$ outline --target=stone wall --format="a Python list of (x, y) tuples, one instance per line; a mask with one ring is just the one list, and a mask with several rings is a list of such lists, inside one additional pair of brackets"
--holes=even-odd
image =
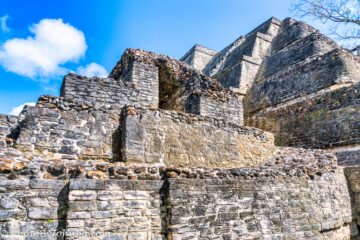
[(211, 49), (204, 47), (200, 45), (197, 44), (191, 48), (184, 56), (179, 59), (183, 61), (192, 66), (197, 70), (201, 72), (205, 67), (208, 62), (215, 56), (217, 52)]
[(173, 239), (293, 239), (350, 239), (351, 235), (357, 235), (356, 222), (352, 223), (351, 206), (346, 182), (342, 170), (335, 173), (326, 173), (311, 180), (293, 177), (289, 178), (272, 179), (261, 177), (245, 180), (214, 179), (200, 180), (196, 179), (176, 180), (169, 180), (169, 188), (168, 201), (170, 206), (169, 231)]
[[(139, 133), (140, 129), (134, 129), (126, 124), (131, 122), (129, 117), (137, 111), (132, 107), (127, 107), (120, 109), (118, 104), (101, 104), (70, 98), (41, 96), (35, 108), (29, 109), (21, 123), (21, 130), (16, 142), (18, 148), (27, 151), (35, 151), (50, 158), (75, 159), (91, 159), (117, 161), (127, 161), (131, 158), (128, 151), (137, 147), (138, 142), (134, 142), (132, 137), (139, 138), (143, 136), (133, 136)], [(211, 130), (217, 136), (215, 132), (221, 129), (221, 125), (226, 126), (227, 122), (242, 122), (240, 116), (242, 109), (237, 107), (240, 100), (234, 99), (227, 101), (217, 101), (202, 95), (200, 100), (196, 103), (199, 108), (197, 114), (209, 117), (204, 117), (182, 113), (160, 111), (161, 113), (171, 117), (174, 121), (168, 130), (168, 138), (159, 137), (164, 140), (163, 147), (171, 140), (171, 127), (177, 128), (176, 123), (178, 118), (183, 121), (183, 127), (192, 130), (192, 121), (200, 123), (211, 122), (216, 123)], [(157, 138), (154, 138), (155, 143), (149, 143), (153, 148), (146, 150), (148, 154), (156, 156), (144, 157), (142, 152), (139, 157), (149, 163), (159, 163), (164, 164), (163, 158), (168, 159), (177, 155), (176, 159), (186, 156), (191, 159), (197, 151), (200, 155), (196, 159), (206, 157), (194, 148), (187, 150), (187, 144), (181, 144), (176, 147), (178, 151), (183, 152), (171, 156), (161, 155), (157, 147)], [(257, 154), (240, 152), (246, 155), (231, 164), (249, 165), (252, 159), (265, 153), (264, 158), (268, 157), (273, 145), (269, 136), (269, 142)], [(208, 130), (207, 124), (197, 124), (199, 133), (196, 141), (212, 143), (201, 132)], [(159, 128), (164, 130), (163, 121), (149, 121), (144, 129)], [(245, 150), (245, 142), (239, 145), (236, 141), (239, 151)], [(242, 127), (233, 124), (229, 124), (232, 128), (241, 131)], [(145, 112), (153, 114), (154, 109)], [(235, 154), (229, 158), (236, 160)], [(180, 133), (173, 132), (173, 137)], [(124, 119), (127, 113), (129, 119)], [(238, 112), (235, 116), (230, 113)], [(233, 144), (229, 138), (229, 145)]]
[[(285, 71), (288, 67), (306, 60), (311, 57), (320, 56), (337, 48), (338, 46), (334, 41), (327, 37), (317, 32), (314, 32), (305, 37), (289, 43), (283, 48), (276, 51), (273, 49), (270, 55), (266, 59), (262, 65), (259, 70), (259, 75), (255, 81), (259, 81), (258, 78), (267, 77), (281, 71)], [(280, 43), (277, 43), (275, 38), (273, 43), (275, 46)], [(293, 39), (288, 39), (290, 41)]]
[(66, 239), (133, 239), (162, 239), (166, 236), (170, 239), (192, 239), (223, 238), (229, 239), (262, 238), (293, 238), (308, 239), (312, 238), (329, 239), (346, 239), (357, 235), (356, 223), (352, 222), (351, 207), (344, 177), (340, 172), (319, 175), (313, 180), (294, 178), (275, 179), (263, 178), (245, 180), (233, 179), (170, 179), (164, 185), (164, 181), (100, 180), (72, 180), (67, 184), (60, 180), (7, 180), (0, 183), (1, 187), (8, 190), (6, 194), (2, 193), (0, 203), (1, 239), (15, 239), (13, 234), (28, 234), (40, 232), (60, 235), (66, 233)]
[[(143, 107), (148, 107), (157, 108), (159, 105), (159, 78), (158, 67), (141, 62), (133, 61), (123, 70), (126, 75), (122, 76), (124, 81), (131, 83), (134, 88), (138, 91), (139, 99), (138, 103)], [(132, 100), (130, 104), (135, 104)], [(134, 96), (134, 93), (129, 94)]]
[[(160, 203), (161, 205), (161, 189), (163, 181), (152, 181), (110, 180), (106, 181), (83, 179), (67, 181), (61, 180), (37, 179), (30, 180), (26, 179), (19, 180), (1, 180), (0, 187), (2, 191), (0, 201), (0, 239), (25, 239), (26, 234), (29, 239), (64, 239), (65, 234), (67, 239), (122, 239), (162, 239), (161, 231), (162, 225)], [(43, 234), (38, 237), (34, 234)]]
[(336, 154), (338, 161), (339, 165), (346, 166), (350, 166), (359, 165), (360, 163), (360, 148), (359, 144), (356, 144), (348, 146), (335, 148), (331, 150)]
[(64, 77), (63, 83), (61, 89), (61, 97), (68, 99), (72, 99), (89, 102), (93, 104), (104, 105), (109, 105), (113, 108), (120, 109), (126, 105), (133, 105), (147, 107), (153, 107), (157, 108), (159, 99), (158, 72), (156, 66), (142, 64), (137, 62), (130, 62), (126, 69), (126, 73), (119, 81), (112, 78), (101, 78), (95, 77), (89, 78), (73, 74), (69, 74)]
[[(246, 102), (247, 112), (254, 112), (259, 109), (280, 104), (291, 100), (297, 98), (317, 92), (335, 85), (340, 86), (346, 84), (355, 83), (360, 80), (360, 61), (355, 59), (353, 55), (345, 50), (336, 49), (323, 55), (310, 58), (305, 61), (290, 66), (268, 76), (264, 76), (256, 82), (246, 98), (250, 101)], [(270, 70), (274, 61), (270, 60), (264, 60), (271, 65), (266, 67)]]
[(28, 151), (34, 151), (46, 155), (50, 158), (85, 159), (91, 158), (112, 160), (117, 159), (116, 152), (116, 139), (118, 138), (116, 132), (119, 126), (120, 118), (120, 110), (113, 109), (111, 105), (97, 105), (96, 103), (73, 100), (56, 97), (44, 96), (39, 98), (38, 102), (35, 108), (30, 108), (21, 124), (21, 130), (16, 143), (19, 148)]
[(254, 115), (246, 120), (249, 125), (261, 128), (274, 133), (277, 137), (277, 144), (284, 145), (299, 146), (311, 148), (321, 148), (338, 147), (351, 145), (359, 142), (359, 98), (360, 83), (350, 86), (323, 92), (323, 94), (315, 94), (314, 96), (300, 99), (286, 104), (268, 108), (258, 112)]
[[(129, 159), (129, 155), (120, 154), (129, 151), (124, 148), (135, 148), (138, 143), (133, 143), (131, 137), (139, 131), (126, 125), (130, 121), (121, 120), (121, 114), (118, 105), (105, 105), (93, 104), (89, 101), (80, 101), (76, 99), (68, 99), (61, 97), (42, 96), (39, 100), (36, 107), (29, 109), (21, 123), (21, 130), (16, 142), (18, 148), (27, 151), (34, 151), (52, 158), (75, 159), (98, 159), (114, 161), (125, 161), (125, 159)], [(221, 122), (225, 126), (228, 121), (240, 121), (239, 118), (234, 119), (230, 113), (228, 118), (221, 118), (229, 111), (242, 111), (236, 108), (237, 101), (229, 106), (226, 101), (222, 105), (215, 101), (211, 102), (213, 98), (207, 98), (203, 96), (198, 104), (201, 110), (199, 114), (210, 115), (219, 114), (211, 117), (204, 117), (182, 113), (169, 112), (167, 116), (172, 116), (175, 120), (174, 128), (178, 119), (183, 119), (184, 127), (191, 131), (192, 125), (186, 126), (197, 118), (203, 119), (209, 122)], [(195, 154), (195, 149), (191, 150), (187, 150), (187, 145), (180, 145), (177, 148), (189, 157)], [(153, 127), (161, 129), (163, 123), (158, 121), (149, 122)], [(134, 112), (133, 107), (129, 107), (124, 110), (130, 117)], [(197, 140), (202, 142), (207, 141), (205, 136), (199, 134)], [(152, 154), (159, 151), (155, 148), (146, 150)], [(164, 164), (162, 155), (156, 162)], [(203, 126), (205, 132), (206, 127), (206, 123), (198, 127), (199, 132)], [(265, 148), (270, 147), (266, 152), (271, 150), (271, 139), (269, 143)], [(243, 129), (234, 125), (233, 129)], [(213, 132), (219, 127), (215, 124)], [(263, 148), (256, 156), (264, 152)], [(222, 113), (216, 110), (223, 108)], [(153, 163), (153, 160), (148, 159), (149, 163)], [(147, 113), (153, 113), (149, 109)], [(264, 157), (270, 156), (267, 153)], [(165, 111), (160, 111), (166, 115)], [(249, 161), (251, 157), (244, 162)], [(248, 154), (244, 152), (240, 154)], [(238, 160), (244, 159), (249, 156)]]
[(229, 123), (223, 120), (168, 111), (156, 111), (135, 109), (128, 112), (123, 124), (123, 130), (122, 159), (127, 162), (136, 162), (146, 164), (164, 164), (167, 166), (184, 166), (199, 167), (203, 166), (214, 167), (223, 167), (227, 168), (231, 167), (250, 166), (258, 165), (273, 155), (274, 148), (272, 135), (253, 128), (242, 127), (234, 124)]
[[(71, 181), (69, 187), (67, 222), (67, 236), (72, 234), (76, 237), (67, 237), (67, 239), (80, 239), (76, 236), (102, 232), (109, 239), (162, 239), (162, 223), (161, 204), (162, 194), (161, 189), (163, 185), (163, 181), (150, 181), (110, 180), (108, 181), (80, 179)], [(89, 239), (89, 237), (84, 237), (83, 239)]]
[[(158, 91), (157, 95), (153, 89), (152, 93), (159, 97), (157, 106), (161, 109), (172, 110), (197, 114), (204, 116), (217, 117), (226, 118), (234, 123), (239, 124), (243, 124), (242, 102), (235, 93), (224, 87), (216, 80), (208, 77), (200, 73), (186, 63), (170, 58), (166, 56), (137, 49), (127, 49), (122, 58), (111, 72), (110, 76), (119, 81), (131, 78), (134, 74), (129, 71), (130, 67), (135, 63), (144, 69), (149, 68), (157, 69), (158, 77)], [(201, 103), (192, 99), (193, 95), (198, 96), (205, 97)], [(135, 83), (135, 80), (129, 80), (129, 82)], [(146, 107), (146, 104), (142, 104), (141, 107)], [(149, 108), (158, 107), (154, 105)], [(209, 106), (205, 105), (209, 102)], [(151, 80), (154, 82), (157, 80)], [(147, 86), (147, 89), (151, 87)]]
[[(96, 163), (96, 168), (109, 178), (101, 179), (101, 175), (89, 175), (96, 162), (63, 161), (64, 167), (39, 159), (34, 155), (30, 165), (7, 171), (0, 167), (0, 235), (2, 239), (62, 239), (65, 234), (67, 239), (217, 239), (291, 238), (308, 239), (349, 239), (358, 235), (357, 225), (358, 221), (357, 200), (359, 172), (357, 168), (347, 172), (347, 177), (353, 193), (348, 192), (347, 184), (342, 169), (337, 167), (335, 157), (331, 154), (318, 150), (311, 150), (284, 148), (276, 150), (276, 155), (261, 166), (250, 168), (216, 169), (200, 168), (163, 168), (112, 164)], [(19, 160), (20, 156), (15, 157), (19, 152), (0, 149), (0, 159)], [(42, 237), (25, 238), (23, 234), (44, 233)], [(83, 166), (79, 174), (74, 175), (74, 165)], [(59, 238), (49, 236), (44, 234), (58, 234)], [(15, 237), (19, 232), (22, 236)]]
[(56, 234), (57, 231), (62, 232), (65, 228), (66, 224), (65, 219), (67, 209), (64, 203), (67, 193), (66, 186), (66, 182), (62, 180), (27, 179), (9, 180), (1, 179), (0, 184), (1, 193), (0, 202), (0, 223), (1, 239), (25, 239), (25, 234), (29, 234), (27, 239), (41, 239), (41, 235), (37, 236), (32, 234), (44, 234), (42, 239), (56, 239), (56, 235), (46, 238), (45, 232)]
[[(145, 142), (142, 130), (143, 119), (141, 114), (139, 129), (129, 126), (132, 114), (136, 114), (137, 109), (130, 107), (126, 107), (122, 110), (118, 109), (118, 105), (101, 105), (87, 101), (82, 101), (75, 99), (68, 99), (61, 97), (42, 96), (35, 107), (30, 109), (21, 122), (21, 130), (16, 142), (18, 148), (27, 151), (35, 151), (39, 154), (52, 158), (73, 159), (92, 159), (114, 161), (135, 161), (139, 157), (149, 163), (158, 163), (162, 164), (169, 163), (163, 160), (175, 157), (174, 162), (182, 157), (200, 159), (205, 159), (207, 155), (202, 153), (194, 147), (187, 149), (191, 141), (207, 142), (207, 151), (212, 148), (210, 140), (202, 132), (207, 131), (214, 131), (214, 140), (218, 137), (232, 136), (231, 133), (216, 135), (218, 131), (230, 131), (230, 129), (219, 130), (223, 127), (229, 126), (237, 131), (244, 131), (247, 138), (242, 143), (239, 139), (234, 143), (230, 141), (236, 139), (228, 139), (230, 146), (234, 146), (234, 151), (240, 151), (240, 153), (229, 154), (233, 166), (251, 165), (254, 159), (264, 153), (266, 154), (257, 160), (269, 157), (273, 148), (272, 137), (260, 132), (235, 125), (226, 122), (240, 121), (241, 108), (236, 108), (238, 101), (233, 102), (229, 101), (221, 102), (202, 96), (198, 104), (200, 113), (210, 117), (205, 117), (178, 112), (147, 110), (144, 116), (148, 113), (152, 115), (160, 113), (173, 119), (172, 125), (166, 128), (163, 121), (153, 119), (144, 124), (144, 129), (149, 130), (146, 134), (158, 134), (150, 130), (153, 128), (168, 132), (167, 137), (151, 138), (156, 142), (149, 142), (149, 145), (145, 146), (146, 152), (139, 153), (138, 157), (134, 158), (130, 157), (131, 150), (137, 148), (140, 143), (133, 140), (138, 138)], [(181, 130), (176, 124), (180, 119), (183, 123), (183, 128), (191, 132), (197, 124), (198, 137), (187, 143), (181, 143), (175, 147), (179, 153), (168, 156), (166, 151), (162, 153), (158, 148), (158, 140), (165, 141), (161, 146), (165, 147), (172, 138), (177, 136)], [(265, 145), (256, 153), (257, 140), (250, 137), (251, 131), (263, 137)], [(246, 152), (246, 141), (254, 142), (255, 146), (249, 146), (250, 152)], [(227, 118), (222, 118), (229, 112), (239, 112), (235, 117), (229, 114)], [(170, 133), (172, 128), (177, 128), (179, 132)], [(225, 144), (221, 147), (225, 149), (230, 148)], [(209, 129), (209, 124), (214, 126)], [(218, 157), (214, 155), (212, 159)], [(190, 160), (186, 164), (194, 161)], [(236, 156), (240, 154), (245, 156)]]
[(346, 178), (348, 182), (349, 191), (351, 195), (352, 201), (352, 206), (353, 218), (359, 227), (360, 225), (360, 167), (356, 166), (358, 167), (349, 167), (345, 168), (344, 173), (345, 171)]
[(0, 114), (0, 146), (5, 146), (11, 142), (12, 142), (12, 136), (11, 138), (12, 132), (17, 128), (18, 124), (18, 117), (16, 116), (6, 115)]
[(75, 99), (81, 101), (87, 101), (96, 103), (101, 104), (121, 105), (121, 102), (128, 98), (130, 92), (126, 85), (123, 82), (117, 81), (111, 78), (102, 78), (94, 77), (90, 78), (73, 74), (69, 74), (64, 77), (62, 85), (60, 96), (69, 99)]
[(212, 98), (211, 98), (204, 96), (200, 96), (200, 115), (203, 116), (208, 116), (214, 118), (223, 119), (230, 122), (235, 123), (238, 125), (242, 126), (244, 125), (243, 118), (243, 111), (242, 102), (241, 98), (231, 98), (226, 101), (217, 101)]
[(216, 118), (225, 120), (230, 122), (235, 123), (241, 126), (244, 125), (243, 118), (243, 114), (242, 99), (233, 97), (223, 101), (214, 99), (205, 95), (191, 94), (185, 104), (185, 111), (191, 113), (203, 116), (208, 116), (212, 118)]

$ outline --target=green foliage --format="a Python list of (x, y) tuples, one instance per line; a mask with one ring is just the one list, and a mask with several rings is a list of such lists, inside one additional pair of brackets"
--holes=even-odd
[(139, 189), (141, 188), (141, 184), (138, 180), (135, 184), (136, 188)]
[(327, 113), (328, 115), (329, 110), (325, 109), (320, 109), (322, 110), (315, 111), (310, 113), (311, 118), (322, 118), (326, 117)]

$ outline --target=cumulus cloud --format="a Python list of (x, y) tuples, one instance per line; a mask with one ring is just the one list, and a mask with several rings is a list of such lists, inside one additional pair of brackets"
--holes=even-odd
[(26, 105), (29, 106), (34, 106), (37, 104), (34, 102), (27, 102), (25, 103), (20, 105), (13, 108), (12, 109), (9, 113), (10, 115), (14, 115), (18, 116)]
[(7, 33), (10, 31), (10, 30), (7, 25), (7, 21), (9, 17), (8, 15), (3, 15), (5, 16), (0, 17), (0, 25), (2, 32)]
[(60, 65), (70, 61), (76, 61), (84, 55), (87, 48), (84, 33), (67, 23), (64, 23), (62, 19), (42, 19), (39, 23), (35, 24), (29, 29), (32, 35), (25, 38), (15, 38), (5, 41), (0, 47), (0, 64), (8, 71), (31, 78), (55, 76), (63, 74), (67, 71)]
[(108, 74), (105, 68), (102, 66), (96, 63), (93, 62), (84, 67), (80, 67), (77, 69), (77, 73), (80, 75), (86, 76), (89, 77), (97, 76), (100, 77), (107, 77), (108, 75)]

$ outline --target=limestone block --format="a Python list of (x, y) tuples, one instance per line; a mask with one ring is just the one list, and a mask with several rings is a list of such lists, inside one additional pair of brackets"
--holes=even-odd
[(79, 190), (74, 190), (69, 193), (69, 200), (72, 201), (80, 200), (84, 201), (95, 200), (97, 196), (96, 192), (94, 191), (87, 190), (83, 191)]
[(41, 179), (33, 179), (35, 180), (31, 180), (29, 186), (34, 189), (61, 189), (64, 187), (66, 183), (63, 181), (59, 180)]
[(19, 201), (15, 198), (9, 198), (5, 197), (0, 199), (0, 207), (6, 209), (14, 209), (18, 207), (19, 203)]
[(73, 211), (69, 211), (67, 215), (67, 219), (86, 219), (91, 218), (91, 214), (89, 212), (83, 211), (78, 211), (80, 212), (76, 211), (77, 212)]
[(120, 200), (124, 198), (124, 193), (121, 191), (117, 191), (111, 190), (113, 191), (98, 191), (97, 195), (97, 199), (101, 201), (114, 200)]
[(51, 208), (39, 208), (31, 207), (33, 208), (29, 208), (28, 216), (30, 219), (39, 220), (48, 220), (57, 219), (58, 215), (57, 209)]
[(97, 205), (95, 201), (70, 201), (69, 205), (69, 209), (72, 211), (77, 212), (82, 211), (86, 211), (97, 210)]

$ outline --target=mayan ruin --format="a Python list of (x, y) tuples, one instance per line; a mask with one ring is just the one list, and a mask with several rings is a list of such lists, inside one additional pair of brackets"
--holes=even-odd
[[(218, 52), (197, 44), (179, 59), (139, 49), (127, 49), (113, 68), (108, 77), (85, 77), (71, 72), (63, 77), (60, 96), (43, 95), (39, 97), (36, 106), (26, 106), (19, 116), (0, 115), (0, 239), (18, 240), (53, 239), (113, 239), (176, 240), (197, 239), (202, 240), (269, 239), (360, 239), (360, 58), (303, 21), (287, 18), (282, 20), (272, 17)], [(13, 237), (18, 233), (34, 231), (53, 232), (53, 238), (28, 238), (24, 236)], [(88, 234), (102, 232), (102, 236)]]

